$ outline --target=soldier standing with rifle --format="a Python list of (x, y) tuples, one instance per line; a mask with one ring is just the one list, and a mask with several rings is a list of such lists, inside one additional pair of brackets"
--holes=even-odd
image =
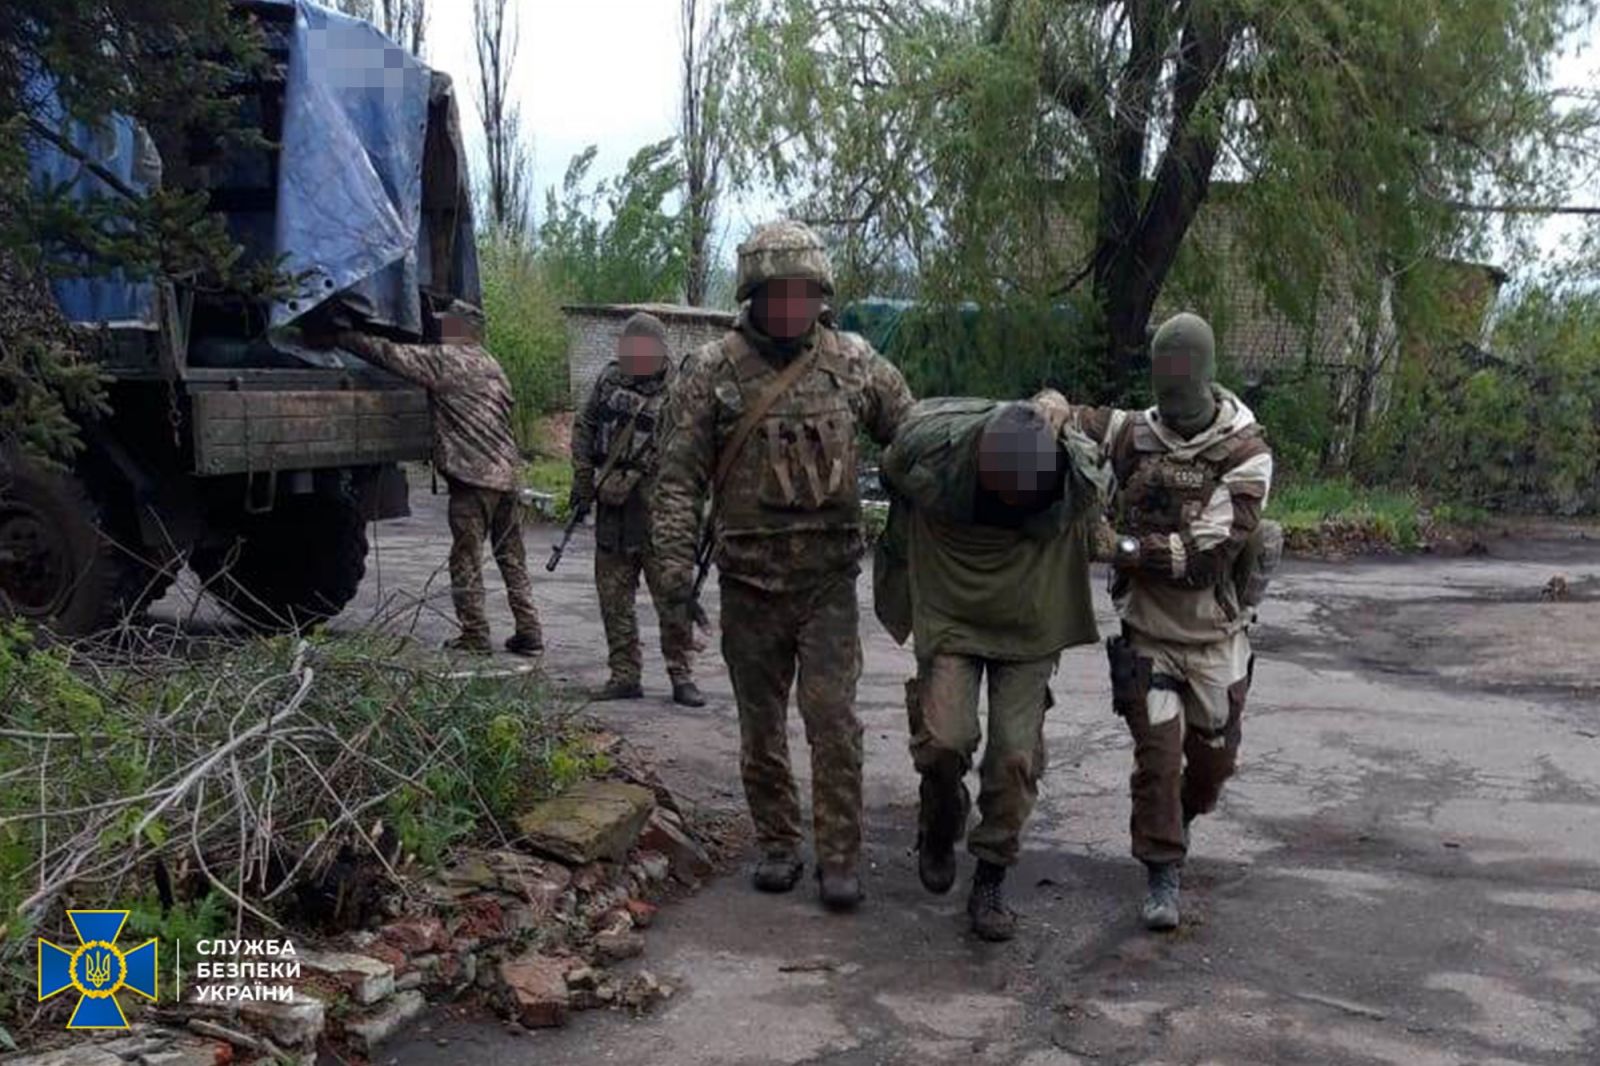
[(1147, 868), (1147, 892), (1141, 915), (1148, 929), (1165, 931), (1179, 926), (1180, 870), (1188, 853), (1191, 822), (1216, 808), (1224, 784), (1235, 771), (1241, 740), (1241, 720), (1255, 665), (1247, 631), (1282, 546), (1281, 529), (1262, 519), (1273, 475), (1273, 459), (1261, 426), (1243, 402), (1216, 383), (1215, 339), (1210, 326), (1198, 316), (1180, 313), (1157, 329), (1150, 349), (1156, 406), (1142, 412), (1070, 407), (1053, 392), (1038, 398), (1047, 411), (1098, 441), (1116, 476), (1112, 593), (1124, 634), (1108, 641), (1115, 711), (1125, 719), (1135, 742), (1131, 828), (1133, 853)]
[[(665, 328), (657, 317), (640, 312), (628, 319), (618, 343), (618, 356), (601, 373), (575, 423), (572, 441), (573, 485), (571, 502), (575, 525), (593, 507), (596, 511), (595, 579), (609, 651), (610, 679), (593, 697), (600, 701), (642, 698), (642, 662), (636, 608), (641, 573), (657, 608), (663, 653), (671, 681), (674, 703), (699, 708), (706, 702), (693, 678), (694, 632), (687, 603), (667, 603), (662, 594), (661, 567), (651, 541), (648, 499), (654, 479), (660, 423), (671, 377)], [(559, 560), (559, 548), (548, 569)]]
[(738, 251), (737, 298), (745, 305), (733, 330), (689, 358), (673, 391), (656, 492), (653, 522), (667, 596), (688, 605), (694, 593), (702, 506), (708, 498), (721, 588), (723, 647), (740, 715), (742, 778), (762, 854), (753, 879), (759, 891), (788, 892), (801, 877), (801, 810), (787, 747), (787, 702), (798, 677), (797, 701), (811, 748), (815, 837), (821, 899), (831, 909), (851, 909), (861, 900), (862, 728), (854, 703), (861, 664), (856, 580), (864, 548), (857, 474), (857, 436), (862, 430), (887, 445), (913, 400), (900, 373), (858, 336), (836, 331), (825, 317), (824, 299), (834, 293), (831, 265), (818, 237), (803, 224), (785, 221), (760, 227)]

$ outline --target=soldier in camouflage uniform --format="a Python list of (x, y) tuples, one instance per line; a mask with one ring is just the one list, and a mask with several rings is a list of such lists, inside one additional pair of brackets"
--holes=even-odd
[[(957, 877), (955, 847), (965, 833), (971, 802), (964, 782), (985, 732), (978, 802), (981, 821), (966, 838), (977, 863), (967, 910), (976, 935), (997, 942), (1013, 938), (1017, 921), (1003, 900), (1003, 881), (1019, 854), (1021, 831), (1033, 808), (1045, 762), (1043, 723), (1052, 700), (1049, 685), (1063, 649), (1098, 639), (1089, 584), (1088, 518), (1099, 513), (1106, 481), (1095, 446), (1081, 435), (1053, 427), (1035, 404), (936, 398), (916, 405), (883, 458), (882, 471), (893, 500), (887, 529), (879, 544), (874, 574), (877, 614), (898, 642), (914, 633), (919, 675), (907, 684), (912, 756), (921, 777), (918, 847), (920, 880), (932, 893), (947, 893)], [(980, 726), (979, 697), (986, 683), (988, 694), (987, 730)]]
[[(635, 602), (642, 573), (657, 607), (662, 647), (676, 703), (695, 708), (706, 703), (693, 678), (694, 632), (687, 609), (663, 601), (658, 558), (651, 545), (647, 504), (653, 481), (661, 416), (670, 380), (666, 330), (658, 318), (641, 312), (627, 320), (618, 343), (618, 359), (604, 367), (575, 423), (572, 444), (574, 510), (595, 507), (596, 548), (595, 579), (609, 650), (610, 680), (595, 695), (600, 700), (637, 699), (643, 695), (641, 679), (642, 662)], [(597, 469), (604, 473), (603, 482), (596, 484)]]
[[(857, 435), (862, 430), (886, 445), (913, 401), (901, 374), (858, 336), (833, 329), (822, 303), (833, 291), (832, 269), (818, 237), (798, 222), (780, 222), (760, 227), (739, 250), (737, 296), (745, 305), (733, 331), (690, 356), (670, 398), (669, 437), (664, 441), (652, 520), (668, 595), (686, 601), (692, 594), (702, 504), (712, 497), (715, 558), (721, 579), (723, 648), (740, 714), (742, 777), (762, 853), (754, 881), (761, 891), (788, 892), (800, 876), (801, 809), (787, 751), (787, 704), (798, 677), (797, 701), (811, 749), (815, 840), (821, 896), (829, 908), (848, 909), (860, 901), (862, 727), (854, 703), (861, 662), (856, 582), (864, 546), (857, 478)], [(759, 421), (746, 416), (772, 399)]]
[(448, 312), (432, 316), (441, 343), (420, 345), (396, 343), (353, 331), (340, 332), (338, 345), (428, 390), (433, 415), (434, 463), (449, 485), (449, 522), (453, 540), (449, 562), (453, 602), (462, 634), (445, 645), (450, 649), (478, 655), (492, 652), (482, 576), (483, 546), (488, 541), (505, 582), (516, 629), (505, 648), (516, 655), (535, 656), (543, 650), (541, 628), (526, 562), (518, 499), (522, 460), (511, 430), (512, 390), (503, 370), (482, 346), (481, 313), (458, 302)]
[(1123, 624), (1123, 639), (1110, 642), (1116, 710), (1125, 718), (1135, 741), (1135, 768), (1132, 778), (1132, 852), (1148, 868), (1143, 920), (1150, 929), (1171, 930), (1179, 924), (1180, 869), (1188, 851), (1190, 822), (1213, 809), (1235, 768), (1241, 739), (1241, 718), (1254, 669), (1247, 628), (1281, 544), (1281, 531), (1261, 518), (1270, 489), (1274, 461), (1260, 425), (1241, 400), (1215, 383), (1215, 340), (1206, 321), (1184, 313), (1162, 324), (1152, 342), (1152, 377), (1157, 405), (1141, 412), (1070, 408), (1055, 395), (1060, 416), (1100, 443), (1119, 484), (1114, 501), (1113, 598)]

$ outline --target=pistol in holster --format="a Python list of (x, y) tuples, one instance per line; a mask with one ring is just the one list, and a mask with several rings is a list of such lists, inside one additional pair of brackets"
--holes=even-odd
[(1138, 654), (1130, 640), (1124, 635), (1107, 638), (1105, 643), (1110, 667), (1114, 712), (1125, 719), (1134, 713), (1145, 713), (1147, 697), (1151, 687), (1153, 667), (1152, 660)]

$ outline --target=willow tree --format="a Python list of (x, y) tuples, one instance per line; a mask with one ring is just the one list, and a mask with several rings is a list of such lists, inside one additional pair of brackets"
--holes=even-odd
[(1592, 110), (1553, 91), (1548, 72), (1564, 41), (1593, 17), (1594, 0), (1304, 0), (738, 0), (730, 6), (742, 42), (735, 105), (742, 178), (769, 181), (810, 219), (830, 227), (841, 243), (849, 283), (864, 288), (877, 270), (911, 263), (931, 299), (1078, 301), (1092, 312), (1112, 381), (1126, 382), (1141, 364), (1149, 319), (1216, 181), (1236, 182), (1235, 235), (1276, 304), (1302, 315), (1331, 266), (1373, 279), (1440, 252), (1459, 252), (1529, 218), (1461, 209), (1486, 203), (1554, 200), (1596, 123)]

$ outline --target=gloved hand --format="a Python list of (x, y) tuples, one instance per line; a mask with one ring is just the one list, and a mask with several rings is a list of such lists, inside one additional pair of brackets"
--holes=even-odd
[(1030, 401), (1046, 420), (1053, 434), (1059, 435), (1064, 427), (1071, 422), (1071, 405), (1061, 393), (1052, 389), (1045, 389), (1034, 396)]
[(1127, 534), (1115, 533), (1113, 546), (1112, 565), (1121, 570), (1137, 570), (1142, 562), (1142, 547), (1138, 538)]
[(593, 505), (595, 495), (592, 485), (584, 485), (576, 481), (572, 487), (569, 499), (569, 508), (572, 513), (589, 510)]

